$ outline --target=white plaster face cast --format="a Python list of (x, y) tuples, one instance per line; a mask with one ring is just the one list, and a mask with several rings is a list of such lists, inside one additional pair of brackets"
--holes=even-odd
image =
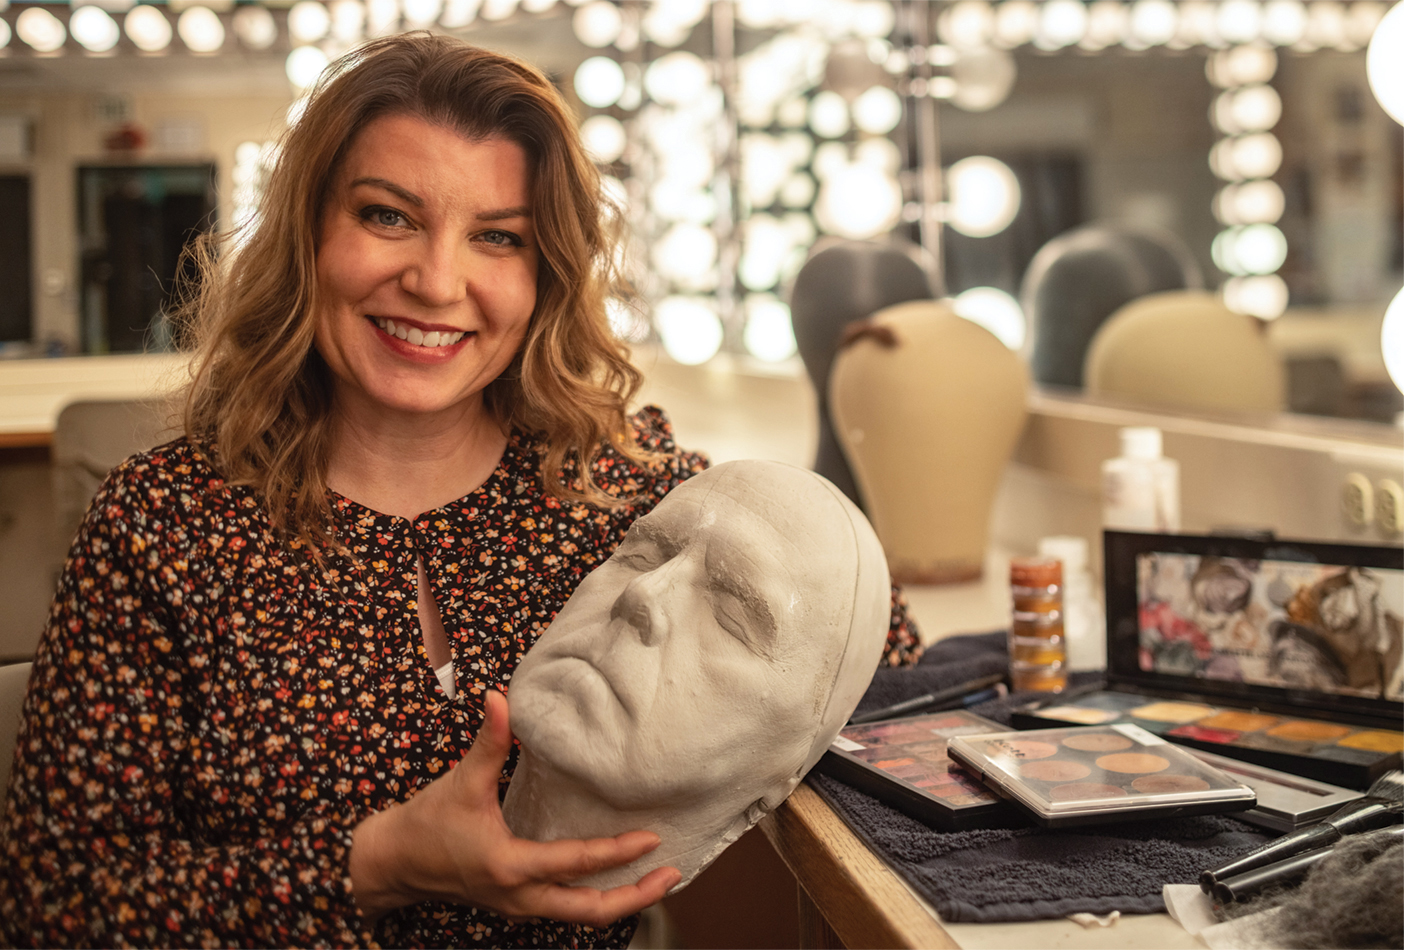
[(677, 866), (684, 886), (732, 842), (787, 797), (843, 726), (870, 681), (882, 654), (889, 620), (890, 583), (882, 547), (863, 515), (830, 483), (812, 472), (775, 462), (743, 461), (718, 465), (675, 488), (652, 512), (635, 523), (614, 555), (586, 578), (515, 672), (509, 691), (510, 717), (523, 751), (503, 807), (513, 833), (536, 841), (609, 836), (633, 829), (653, 830), (663, 841), (657, 850), (624, 867), (582, 879), (579, 883), (604, 888), (632, 882), (655, 867)]

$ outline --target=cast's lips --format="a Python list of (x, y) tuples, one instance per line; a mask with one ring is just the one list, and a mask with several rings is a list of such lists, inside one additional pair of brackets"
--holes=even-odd
[(448, 347), (458, 343), (469, 334), (465, 331), (432, 329), (426, 330), (403, 321), (396, 321), (391, 318), (370, 317), (382, 331), (389, 335), (413, 345), (428, 348)]

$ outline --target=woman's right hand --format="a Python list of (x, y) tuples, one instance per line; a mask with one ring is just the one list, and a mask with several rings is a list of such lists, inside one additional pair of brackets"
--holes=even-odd
[(485, 718), (475, 743), (455, 767), (404, 803), (369, 816), (355, 828), (349, 867), (356, 904), (372, 920), (395, 908), (426, 900), (471, 904), (516, 920), (538, 917), (602, 926), (657, 902), (682, 878), (677, 869), (657, 868), (635, 883), (606, 891), (569, 885), (577, 878), (634, 861), (658, 846), (658, 836), (646, 831), (629, 832), (613, 838), (536, 842), (514, 836), (504, 821), (498, 797), (498, 781), (512, 742), (506, 698), (493, 690), (485, 698)]

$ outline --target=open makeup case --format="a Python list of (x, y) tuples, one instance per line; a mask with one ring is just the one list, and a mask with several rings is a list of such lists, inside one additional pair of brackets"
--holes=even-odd
[(1363, 789), (1387, 770), (1399, 768), (1404, 744), (1404, 661), (1401, 646), (1404, 611), (1404, 552), (1400, 548), (1205, 536), (1147, 534), (1107, 531), (1105, 541), (1108, 670), (1104, 687), (1068, 692), (1013, 709), (1012, 724), (1021, 729), (1129, 724), (1174, 743), (1338, 786)]

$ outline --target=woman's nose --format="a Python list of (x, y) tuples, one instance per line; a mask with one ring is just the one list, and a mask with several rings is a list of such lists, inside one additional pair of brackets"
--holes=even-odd
[(470, 279), (468, 259), (470, 255), (455, 242), (445, 241), (433, 241), (420, 248), (421, 252), (407, 265), (401, 275), (401, 287), (429, 307), (449, 306), (464, 299)]

